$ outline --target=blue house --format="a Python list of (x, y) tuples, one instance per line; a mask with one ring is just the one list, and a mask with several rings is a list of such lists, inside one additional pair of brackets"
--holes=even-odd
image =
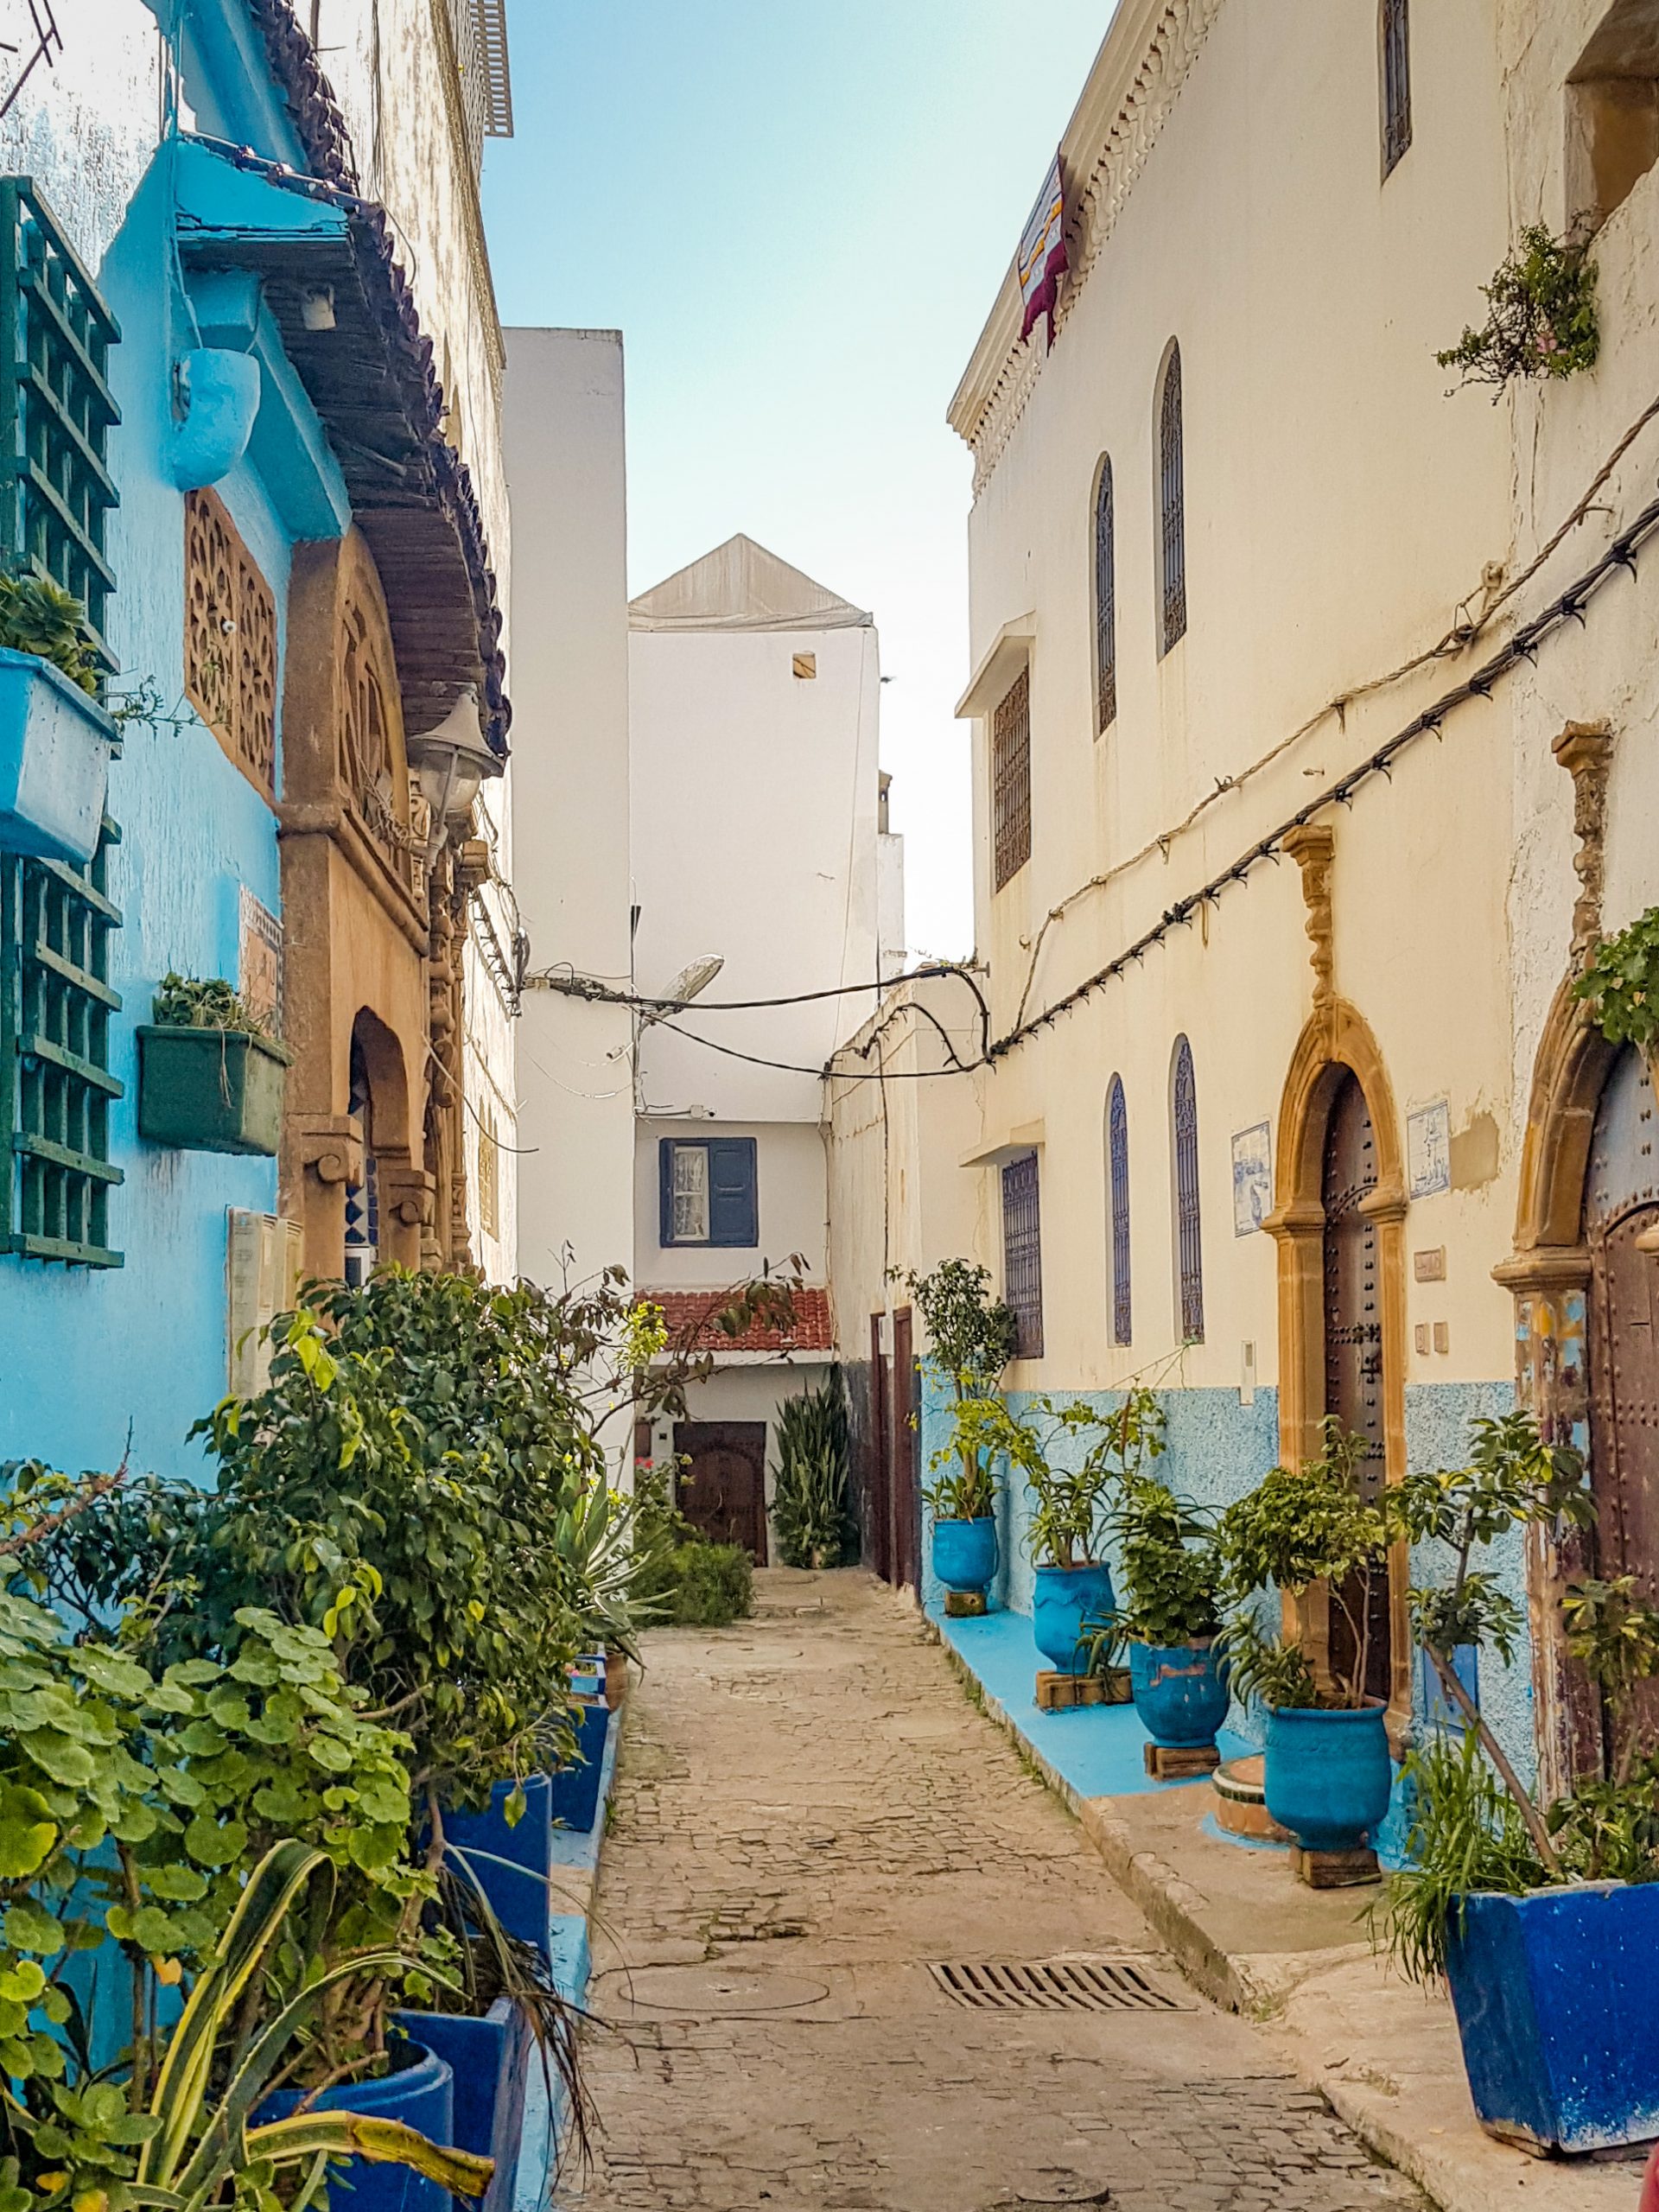
[[(442, 1266), (467, 1257), (461, 1054), (466, 837), (480, 778), (501, 770), (508, 720), (496, 580), (473, 474), (456, 451), (457, 396), (442, 389), (393, 224), (362, 191), (344, 117), (289, 0), (131, 0), (133, 70), (79, 74), (48, 39), (6, 127), (54, 158), (0, 181), (0, 425), (10, 461), (0, 510), (0, 556), (11, 574), (47, 574), (84, 603), (119, 736), (92, 851), (67, 852), (22, 812), (0, 834), (0, 1452), (79, 1469), (118, 1463), (189, 1470), (188, 1425), (259, 1370), (256, 1331), (308, 1274), (359, 1274), (379, 1259)], [(155, 994), (168, 972), (233, 984), (283, 1049), (151, 1031)], [(425, 120), (442, 156), (462, 172), (479, 151), (461, 102)], [(94, 177), (75, 133), (117, 82)], [(110, 175), (109, 143), (126, 149), (122, 203), (92, 237)], [(475, 165), (437, 211), (475, 205)], [(102, 744), (83, 713), (76, 762)], [(54, 683), (24, 667), (18, 696)], [(454, 48), (433, 63), (460, 80)]]

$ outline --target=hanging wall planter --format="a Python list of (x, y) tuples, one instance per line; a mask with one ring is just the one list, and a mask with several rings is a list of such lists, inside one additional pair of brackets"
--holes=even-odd
[(35, 654), (0, 647), (0, 849), (83, 866), (95, 852), (105, 808), (110, 761), (117, 741), (117, 725), (95, 699), (50, 663)]
[(274, 1039), (242, 1031), (156, 1023), (138, 1027), (140, 1071), (138, 1122), (140, 1135), (149, 1141), (184, 1148), (274, 1157), (279, 1147), (286, 1072), (294, 1055)]

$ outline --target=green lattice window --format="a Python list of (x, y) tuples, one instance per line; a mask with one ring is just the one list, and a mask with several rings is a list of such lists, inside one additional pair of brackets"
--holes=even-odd
[(119, 1266), (123, 1256), (110, 1247), (109, 1194), (123, 1173), (109, 1163), (109, 1109), (124, 1087), (108, 1071), (110, 1019), (121, 1002), (108, 983), (109, 938), (122, 918), (107, 896), (107, 858), (120, 833), (106, 818), (98, 853), (82, 870), (50, 861), (0, 855), (0, 1068), (5, 1071), (0, 1121), (10, 1122), (12, 1155), (0, 1211), (4, 1249), (28, 1256), (94, 1266)]
[(115, 582), (105, 556), (105, 520), (118, 498), (106, 466), (107, 434), (120, 417), (105, 381), (109, 348), (119, 340), (118, 327), (29, 177), (0, 177), (0, 461), (6, 473), (0, 496), (0, 556), (9, 569), (45, 573), (81, 601), (107, 666), (115, 666), (104, 642), (107, 601)]

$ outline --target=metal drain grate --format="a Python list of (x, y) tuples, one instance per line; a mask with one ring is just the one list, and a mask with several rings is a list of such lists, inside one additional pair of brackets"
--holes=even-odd
[(1190, 2001), (1174, 1994), (1151, 1974), (1141, 1961), (1126, 1957), (1013, 1963), (929, 1961), (928, 1971), (935, 1983), (953, 2003), (974, 2009), (1110, 2012), (1128, 2010), (1171, 2012), (1191, 2009)]

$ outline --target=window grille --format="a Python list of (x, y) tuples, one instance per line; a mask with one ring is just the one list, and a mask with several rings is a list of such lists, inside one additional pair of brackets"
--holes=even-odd
[(1179, 346), (1172, 346), (1166, 368), (1160, 410), (1160, 470), (1162, 650), (1166, 653), (1185, 632), (1187, 626), (1184, 488), (1184, 437), (1181, 363)]
[(1172, 1090), (1172, 1116), (1174, 1154), (1179, 1272), (1180, 1326), (1184, 1342), (1202, 1342), (1205, 1332), (1196, 1090), (1192, 1052), (1184, 1034), (1177, 1039)]
[(1096, 735), (1104, 732), (1116, 717), (1114, 498), (1112, 469), (1109, 457), (1103, 459), (1096, 495), (1094, 573), (1096, 692)]
[(1109, 1090), (1108, 1133), (1112, 1306), (1112, 1341), (1117, 1345), (1128, 1345), (1132, 1340), (1132, 1306), (1129, 1187), (1126, 1099), (1121, 1077), (1114, 1076)]
[(184, 507), (186, 590), (185, 683), (187, 696), (227, 754), (266, 799), (274, 804), (276, 758), (276, 635), (274, 596), (221, 501), (211, 489), (188, 493)]
[(9, 1138), (9, 1159), (0, 1179), (0, 1248), (26, 1256), (86, 1266), (119, 1267), (123, 1255), (110, 1247), (109, 1193), (124, 1178), (109, 1160), (109, 1106), (124, 1090), (109, 1069), (110, 1016), (122, 1003), (109, 984), (109, 937), (122, 918), (107, 896), (108, 854), (120, 833), (106, 818), (94, 858), (80, 870), (51, 861), (0, 855), (0, 1126)]
[(1383, 175), (1389, 175), (1412, 143), (1412, 132), (1408, 25), (1408, 0), (1381, 0), (1381, 38), (1383, 116)]
[(1004, 1297), (1016, 1320), (1016, 1356), (1021, 1358), (1040, 1357), (1044, 1350), (1038, 1155), (1033, 1151), (1005, 1164), (1001, 1173), (1004, 1247)]
[(1029, 859), (1031, 846), (1029, 667), (1023, 669), (994, 712), (992, 744), (994, 888), (999, 892)]
[(120, 417), (106, 381), (108, 351), (119, 339), (118, 327), (28, 177), (0, 177), (0, 448), (6, 480), (0, 491), (0, 557), (8, 569), (47, 575), (80, 601), (106, 670), (116, 664), (104, 640), (108, 599), (116, 581), (105, 556), (105, 520), (118, 497), (105, 461), (108, 430)]

